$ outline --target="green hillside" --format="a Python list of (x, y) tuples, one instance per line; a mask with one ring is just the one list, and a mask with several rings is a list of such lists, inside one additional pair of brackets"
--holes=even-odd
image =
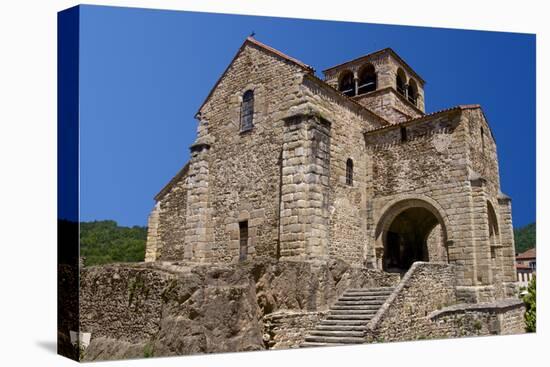
[(520, 253), (525, 251), (536, 246), (536, 223), (532, 223), (528, 225), (520, 228), (514, 229), (514, 233), (516, 253)]
[(118, 226), (116, 222), (111, 220), (104, 220), (106, 221), (80, 222), (80, 256), (85, 258), (84, 264), (87, 266), (104, 264), (116, 262), (139, 262), (144, 260), (145, 247), (147, 234), (147, 228), (138, 226), (128, 227)]

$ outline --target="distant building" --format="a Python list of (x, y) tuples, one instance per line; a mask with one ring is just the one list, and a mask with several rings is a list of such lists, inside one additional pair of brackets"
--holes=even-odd
[(516, 265), (518, 280), (520, 286), (527, 286), (528, 282), (536, 275), (536, 248), (532, 248), (516, 256)]

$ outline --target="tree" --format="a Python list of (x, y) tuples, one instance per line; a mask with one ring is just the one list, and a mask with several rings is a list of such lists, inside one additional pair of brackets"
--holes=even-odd
[(523, 296), (523, 300), (526, 306), (525, 320), (526, 328), (526, 332), (536, 332), (536, 276), (534, 276), (528, 285), (527, 292), (528, 293)]
[(536, 226), (535, 222), (530, 224), (523, 227), (514, 229), (514, 233), (515, 245), (516, 253), (521, 253), (527, 250), (536, 246)]
[(147, 231), (146, 227), (135, 226), (131, 227), (118, 226), (116, 222), (111, 220), (104, 220), (106, 221), (80, 222), (80, 254), (84, 259), (84, 264), (87, 266), (104, 264), (118, 262), (140, 262), (144, 260)]

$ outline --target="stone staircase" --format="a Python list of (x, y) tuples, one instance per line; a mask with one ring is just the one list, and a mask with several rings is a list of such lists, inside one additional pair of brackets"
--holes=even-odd
[(394, 289), (393, 287), (382, 287), (380, 288), (359, 288), (347, 289), (337, 301), (330, 309), (328, 314), (315, 328), (306, 335), (305, 340), (300, 347), (328, 346), (333, 345), (356, 344), (364, 343), (364, 332), (368, 323), (387, 299)]

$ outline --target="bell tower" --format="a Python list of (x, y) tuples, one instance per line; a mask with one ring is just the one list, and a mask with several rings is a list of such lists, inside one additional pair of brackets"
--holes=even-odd
[(425, 82), (413, 69), (390, 48), (381, 50), (329, 68), (323, 71), (326, 83), (378, 114), (392, 123), (397, 123), (421, 116), (425, 114), (424, 86)]

